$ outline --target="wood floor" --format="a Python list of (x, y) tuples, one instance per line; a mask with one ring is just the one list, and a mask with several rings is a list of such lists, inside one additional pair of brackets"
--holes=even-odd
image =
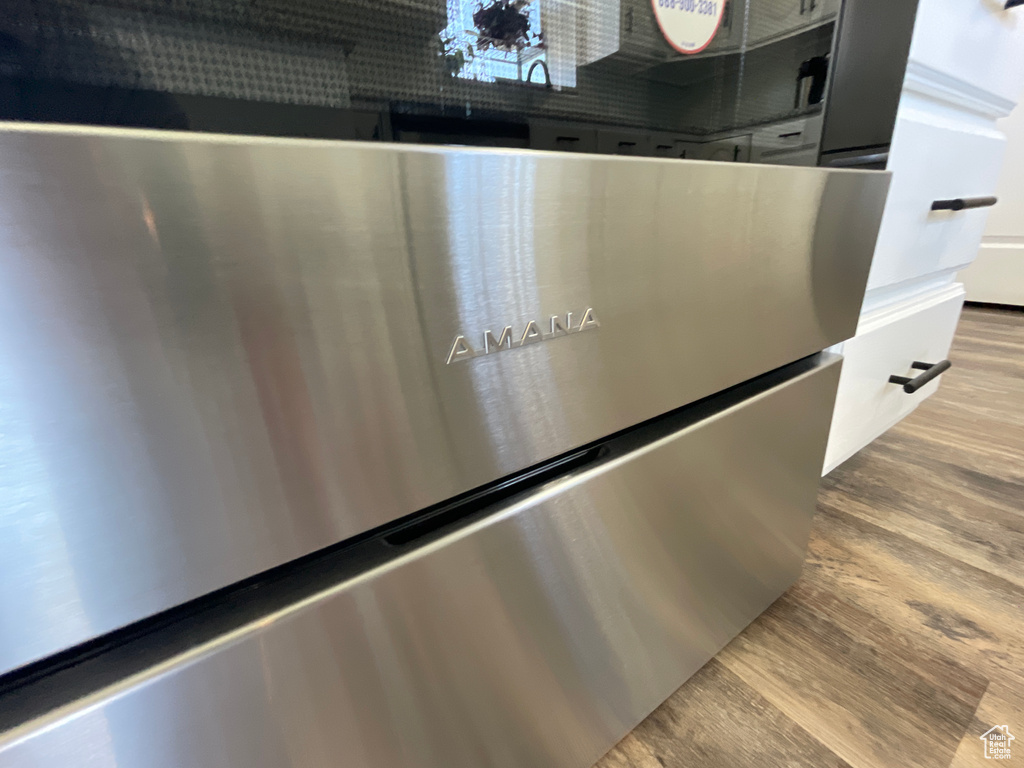
[[(903, 422), (823, 480), (804, 574), (797, 584), (601, 760), (599, 768), (824, 767), (1024, 765), (1024, 312), (966, 307), (951, 354), (953, 365), (938, 392)], [(985, 760), (981, 733), (1005, 723), (1016, 736), (1010, 761)]]

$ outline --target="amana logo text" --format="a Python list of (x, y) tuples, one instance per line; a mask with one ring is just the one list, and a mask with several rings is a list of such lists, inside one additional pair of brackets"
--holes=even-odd
[(577, 324), (573, 312), (568, 312), (564, 316), (552, 315), (544, 330), (538, 322), (532, 320), (527, 322), (521, 333), (514, 334), (512, 325), (505, 326), (498, 334), (491, 330), (484, 331), (480, 338), (480, 347), (475, 347), (465, 335), (456, 335), (446, 360), (448, 364), (524, 346), (530, 344), (584, 331), (598, 328), (600, 324), (592, 308), (587, 308), (582, 314)]

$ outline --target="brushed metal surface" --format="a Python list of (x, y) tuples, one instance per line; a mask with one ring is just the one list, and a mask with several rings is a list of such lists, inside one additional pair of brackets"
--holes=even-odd
[[(389, 521), (810, 354), (853, 334), (888, 182), (884, 173), (518, 152), (0, 124), (0, 628), (0, 673)], [(454, 340), (588, 309), (601, 318), (599, 328), (446, 366)]]
[(702, 421), (580, 473), (549, 484), (474, 523), (381, 565), (0, 735), (0, 763), (4, 768), (102, 766), (125, 768), (273, 768), (342, 765), (352, 768), (479, 768), (483, 766), (578, 768), (589, 766), (786, 589), (801, 571), (840, 366), (838, 357), (826, 355), (823, 364)]

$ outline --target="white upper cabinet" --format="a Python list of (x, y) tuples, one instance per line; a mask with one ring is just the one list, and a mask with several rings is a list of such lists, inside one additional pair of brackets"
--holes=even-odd
[(830, 20), (835, 18), (839, 13), (841, 5), (841, 0), (816, 0), (816, 5), (815, 12), (818, 18), (825, 20)]
[(650, 0), (623, 0), (621, 7), (620, 43), (615, 55), (620, 58), (634, 62), (640, 66), (651, 66), (668, 62), (711, 57), (753, 49), (829, 23), (836, 19), (842, 0), (726, 0), (721, 25), (705, 50), (695, 54), (680, 54), (672, 50), (665, 40), (650, 10)]
[[(750, 48), (774, 41), (827, 22), (835, 17), (840, 0), (762, 0), (750, 4), (747, 40), (747, 47)], [(737, 13), (743, 10), (743, 3), (739, 2), (736, 8)]]
[(763, 0), (751, 6), (749, 14), (748, 45), (754, 45), (784, 36), (810, 22), (808, 6), (812, 0)]

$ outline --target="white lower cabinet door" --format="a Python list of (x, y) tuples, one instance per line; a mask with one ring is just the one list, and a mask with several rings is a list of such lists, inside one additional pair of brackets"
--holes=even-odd
[(912, 367), (914, 362), (936, 364), (946, 359), (964, 300), (963, 285), (951, 284), (934, 292), (879, 309), (862, 318), (857, 335), (843, 345), (844, 361), (824, 466), (826, 474), (908, 415), (939, 386), (941, 375), (912, 393), (907, 393), (901, 385), (888, 382), (891, 375), (913, 378), (926, 372)]

